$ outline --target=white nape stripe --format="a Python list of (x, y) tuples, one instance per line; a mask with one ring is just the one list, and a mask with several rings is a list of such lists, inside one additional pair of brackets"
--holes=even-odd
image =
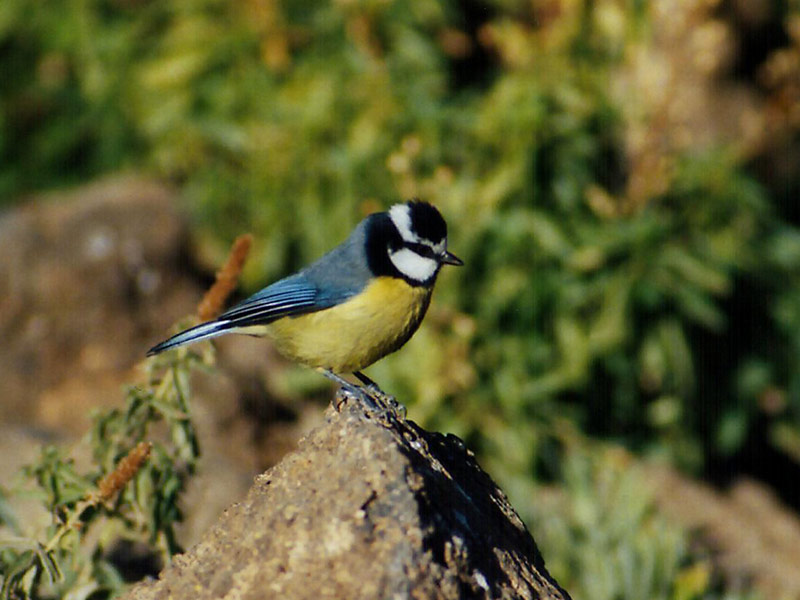
[(412, 242), (419, 243), (420, 239), (412, 229), (412, 224), (411, 220), (410, 207), (406, 204), (396, 204), (389, 209), (389, 215), (394, 224), (397, 228), (403, 240), (407, 242)]
[(405, 276), (415, 281), (422, 282), (427, 281), (430, 277), (434, 275), (438, 267), (437, 261), (433, 259), (421, 256), (408, 248), (404, 248), (389, 253), (390, 259), (397, 269)]

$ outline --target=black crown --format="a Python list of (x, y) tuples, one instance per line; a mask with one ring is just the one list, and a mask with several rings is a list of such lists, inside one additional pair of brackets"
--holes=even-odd
[(407, 202), (410, 210), (411, 228), (420, 238), (427, 240), (433, 243), (439, 243), (447, 237), (447, 226), (445, 221), (439, 212), (433, 205), (415, 198)]

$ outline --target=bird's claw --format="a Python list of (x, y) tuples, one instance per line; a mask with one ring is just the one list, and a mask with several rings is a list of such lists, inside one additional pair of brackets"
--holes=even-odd
[(381, 405), (383, 409), (390, 411), (398, 415), (402, 418), (406, 418), (406, 408), (404, 405), (397, 401), (395, 397), (382, 391), (377, 385), (367, 385), (366, 388), (369, 392), (370, 396), (376, 400)]
[(339, 384), (341, 388), (334, 401), (334, 408), (340, 413), (342, 405), (346, 403), (348, 395), (356, 400), (371, 413), (376, 414), (385, 420), (391, 417), (404, 419), (406, 415), (406, 408), (392, 396), (383, 392), (375, 382), (359, 372), (354, 374), (365, 384), (360, 386), (346, 380), (327, 369), (322, 369), (322, 374)]
[(387, 420), (392, 417), (404, 419), (406, 415), (406, 410), (404, 406), (396, 400), (394, 396), (387, 394), (378, 388), (371, 386), (360, 386), (353, 385), (349, 386), (342, 386), (334, 402), (334, 406), (337, 411), (341, 412), (342, 406), (351, 398), (357, 401), (370, 413), (375, 414), (379, 419)]

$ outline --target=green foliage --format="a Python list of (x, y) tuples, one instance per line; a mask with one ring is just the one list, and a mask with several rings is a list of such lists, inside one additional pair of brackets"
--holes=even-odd
[[(691, 113), (718, 104), (676, 100), (683, 92), (714, 87), (714, 69), (698, 70), (701, 36), (662, 42), (672, 32), (654, 3), (617, 1), (548, 3), (496, 0), (462, 14), (465, 4), (451, 0), (276, 1), (166, 0), (159, 2), (53, 1), (43, 10), (27, 0), (0, 2), (0, 68), (6, 74), (0, 90), (0, 202), (31, 189), (75, 181), (122, 165), (145, 169), (180, 183), (208, 264), (217, 265), (234, 235), (251, 230), (257, 237), (257, 260), (251, 261), (244, 281), (250, 290), (291, 271), (338, 243), (363, 214), (416, 194), (436, 203), (449, 220), (452, 250), (467, 261), (463, 271), (443, 272), (431, 313), (411, 344), (369, 372), (385, 389), (413, 402), (412, 417), (465, 437), (528, 518), (532, 477), (560, 480), (569, 474), (551, 431), (556, 418), (564, 415), (592, 435), (620, 441), (639, 451), (663, 455), (694, 471), (741, 452), (749, 438), (766, 430), (765, 442), (797, 461), (800, 441), (800, 230), (782, 213), (791, 214), (748, 169), (759, 147), (734, 139), (734, 122), (714, 130), (715, 115)], [(685, 23), (684, 32), (713, 32), (719, 18), (704, 2), (675, 3), (667, 21)], [(694, 119), (674, 121), (688, 111)]]
[[(25, 483), (20, 492), (38, 498), (53, 518), (53, 524), (45, 531), (32, 537), (23, 533), (3, 499), (3, 522), (14, 535), (0, 538), (0, 598), (104, 598), (121, 592), (125, 582), (110, 558), (113, 548), (122, 542), (143, 543), (164, 565), (180, 549), (173, 530), (182, 517), (178, 502), (199, 457), (199, 447), (189, 415), (189, 376), (191, 370), (211, 361), (207, 344), (203, 355), (187, 350), (169, 353), (148, 363), (148, 384), (127, 389), (125, 408), (95, 415), (92, 428), (84, 441), (91, 452), (92, 462), (88, 468), (80, 468), (64, 449), (50, 446), (43, 448), (39, 460), (23, 471)], [(132, 464), (130, 459), (135, 453), (139, 453)], [(42, 543), (39, 534), (48, 539)]]
[[(554, 396), (577, 392), (582, 395), (584, 408), (575, 413), (587, 430), (624, 436), (637, 443), (659, 440), (672, 447), (684, 459), (699, 457), (699, 449), (681, 448), (677, 442), (701, 443), (686, 427), (696, 427), (697, 379), (708, 375), (697, 373), (689, 336), (698, 329), (715, 336), (729, 327), (719, 300), (731, 294), (735, 277), (757, 277), (754, 267), (764, 263), (752, 255), (761, 251), (755, 238), (766, 230), (763, 199), (756, 188), (734, 178), (720, 187), (710, 163), (703, 170), (676, 176), (676, 183), (685, 188), (625, 220), (603, 220), (580, 208), (561, 210), (555, 200), (550, 207), (501, 206), (491, 217), (482, 238), (468, 250), (480, 283), (465, 281), (463, 286), (464, 310), (479, 323), (474, 354), (480, 382), (504, 381), (502, 392), (493, 386), (483, 391), (486, 403), (494, 396), (510, 414), (546, 406)], [(717, 393), (725, 396), (735, 390), (722, 388)], [(551, 198), (545, 184), (542, 195)]]
[(640, 468), (633, 463), (631, 456), (617, 448), (603, 448), (594, 443), (588, 444), (568, 428), (561, 428), (565, 454), (563, 486), (557, 490), (540, 487), (532, 491), (536, 496), (533, 523), (540, 549), (548, 559), (548, 570), (573, 596), (605, 600), (632, 598), (669, 600), (754, 598), (754, 594), (744, 591), (726, 593), (720, 589), (720, 580), (709, 559), (689, 551), (686, 535), (658, 513)]
[(81, 181), (96, 174), (119, 167), (138, 156), (136, 134), (125, 114), (125, 107), (118, 102), (120, 90), (124, 88), (128, 67), (137, 55), (137, 28), (128, 11), (115, 11), (112, 21), (103, 18), (98, 2), (92, 6), (76, 1), (49, 2), (46, 7), (35, 3), (11, 1), (0, 5), (0, 45), (3, 49), (2, 68), (4, 75), (0, 84), (0, 206), (21, 192), (33, 189)]

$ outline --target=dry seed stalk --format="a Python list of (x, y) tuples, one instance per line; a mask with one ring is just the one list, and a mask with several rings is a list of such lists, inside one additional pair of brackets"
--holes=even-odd
[(92, 498), (96, 503), (109, 501), (133, 478), (149, 455), (152, 447), (151, 442), (139, 442), (127, 455), (118, 462), (114, 470), (102, 478), (98, 484), (97, 489)]
[(250, 250), (253, 238), (251, 234), (241, 234), (234, 242), (226, 262), (222, 268), (216, 275), (216, 281), (206, 293), (198, 306), (197, 314), (201, 322), (211, 320), (220, 314), (229, 295), (235, 288), (244, 263)]

